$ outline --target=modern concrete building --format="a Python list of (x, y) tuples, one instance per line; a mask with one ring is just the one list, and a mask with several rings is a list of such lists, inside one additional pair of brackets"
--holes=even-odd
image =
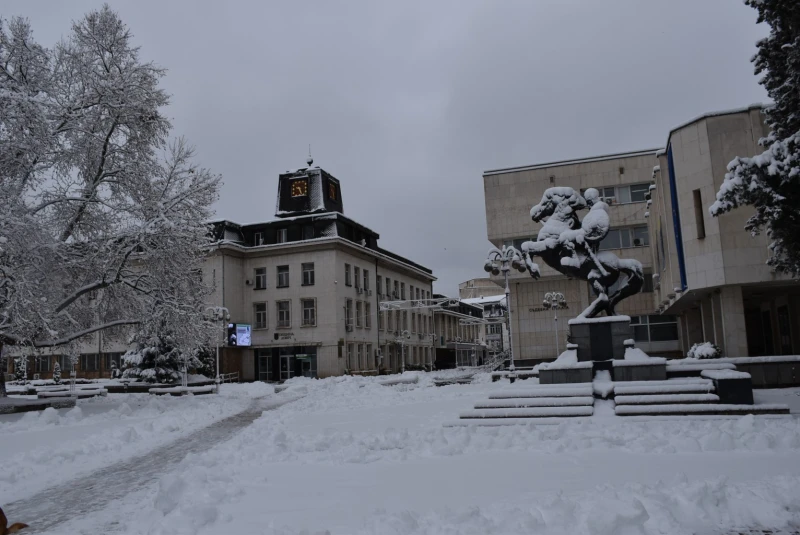
[[(539, 203), (546, 189), (556, 186), (569, 186), (576, 190), (597, 188), (608, 204), (612, 229), (601, 244), (601, 249), (610, 251), (622, 258), (634, 258), (643, 263), (645, 274), (643, 292), (624, 301), (616, 308), (619, 313), (630, 315), (639, 326), (635, 328), (638, 345), (651, 354), (673, 356), (679, 351), (677, 319), (668, 315), (656, 316), (653, 309), (652, 258), (646, 217), (647, 194), (652, 183), (652, 170), (657, 148), (641, 151), (491, 170), (483, 173), (488, 240), (496, 246), (513, 245), (519, 248), (524, 241), (536, 239), (541, 225), (531, 222), (530, 207)], [(586, 308), (593, 298), (587, 282), (569, 279), (539, 261), (542, 275), (539, 280), (532, 279), (528, 273), (510, 272), (513, 349), (515, 359), (530, 360), (552, 359), (556, 357), (556, 336), (563, 351), (568, 333), (567, 321)], [(544, 295), (552, 290), (565, 294), (569, 309), (559, 311), (557, 327), (553, 313), (542, 306)], [(492, 279), (502, 285), (500, 277)]]
[(767, 265), (769, 238), (764, 234), (754, 237), (743, 228), (754, 210), (750, 207), (741, 207), (718, 217), (711, 217), (708, 211), (724, 178), (728, 164), (735, 156), (750, 156), (763, 152), (757, 141), (768, 133), (759, 104), (748, 108), (704, 115), (673, 129), (667, 137), (666, 150), (659, 152), (652, 175), (654, 182), (649, 218), (652, 263), (655, 275), (655, 289), (652, 312), (678, 316), (681, 335), (681, 348), (685, 353), (695, 342), (710, 341), (720, 346), (728, 357), (799, 354), (800, 350), (800, 287), (787, 276), (776, 273)]

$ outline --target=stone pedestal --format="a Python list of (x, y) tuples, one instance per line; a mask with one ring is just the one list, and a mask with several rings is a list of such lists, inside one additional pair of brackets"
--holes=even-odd
[[(629, 365), (617, 366), (613, 366), (613, 381), (663, 381), (667, 379), (666, 367), (666, 363), (664, 359), (653, 359), (654, 363), (642, 363), (636, 362)], [(626, 364), (629, 361), (620, 361)]]
[(586, 318), (576, 318), (569, 321), (570, 337), (570, 342), (577, 345), (577, 357), (579, 362), (592, 361), (606, 361), (614, 359), (620, 360), (624, 359), (625, 350), (624, 341), (631, 338), (630, 318), (626, 316), (612, 316), (610, 317)]
[(539, 384), (559, 384), (582, 383), (591, 383), (593, 379), (593, 371), (592, 367), (584, 367), (580, 368), (566, 368), (539, 370)]
[(702, 372), (701, 376), (713, 381), (720, 404), (743, 405), (754, 405), (754, 400), (752, 390), (752, 379), (750, 374), (742, 372), (729, 370), (707, 370)]

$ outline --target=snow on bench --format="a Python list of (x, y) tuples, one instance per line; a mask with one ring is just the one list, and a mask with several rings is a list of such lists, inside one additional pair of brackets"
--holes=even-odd
[(37, 392), (37, 398), (41, 399), (50, 398), (64, 398), (71, 397), (86, 398), (98, 396), (107, 396), (107, 390), (100, 388), (96, 388), (92, 389), (76, 389), (73, 393), (68, 390), (60, 391), (53, 391)]
[(620, 383), (615, 384), (614, 391), (616, 395), (664, 394), (693, 393), (711, 393), (714, 389), (713, 383), (709, 381), (703, 383), (678, 384), (674, 385), (662, 385), (620, 386)]
[(414, 375), (410, 377), (393, 378), (393, 379), (378, 381), (378, 384), (385, 386), (393, 386), (403, 384), (414, 384), (418, 382), (420, 376)]
[(700, 377), (687, 377), (685, 378), (673, 378), (665, 380), (653, 381), (619, 381), (614, 384), (621, 386), (672, 386), (680, 384), (698, 384), (713, 385), (710, 380)]
[(569, 406), (565, 407), (545, 407), (523, 408), (493, 409), (484, 409), (461, 412), (458, 418), (465, 419), (504, 418), (529, 418), (552, 417), (592, 416), (594, 410), (592, 406)]
[(590, 396), (583, 396), (579, 397), (550, 397), (528, 398), (514, 398), (499, 400), (492, 400), (475, 403), (474, 409), (524, 408), (541, 407), (578, 406), (590, 406), (594, 404), (594, 398)]
[(710, 404), (703, 405), (679, 404), (667, 404), (665, 405), (624, 405), (615, 407), (615, 412), (618, 416), (637, 415), (684, 414), (739, 414), (743, 415), (750, 414), (789, 414), (789, 405), (779, 404), (744, 405)]
[(719, 401), (719, 397), (714, 394), (665, 394), (661, 395), (617, 395), (614, 400), (617, 405), (639, 405), (693, 403), (715, 403)]
[(494, 393), (489, 395), (489, 399), (533, 398), (552, 397), (562, 397), (593, 396), (593, 388), (591, 383), (582, 383), (579, 385), (565, 385), (561, 384), (555, 385), (539, 385), (533, 388), (522, 390), (511, 390)]
[(177, 386), (175, 387), (153, 388), (149, 390), (149, 394), (162, 395), (169, 394), (173, 395), (186, 394), (206, 394), (213, 393), (216, 388), (213, 384), (208, 386), (188, 387)]
[(735, 379), (751, 379), (751, 375), (749, 373), (733, 370), (704, 370), (701, 374), (702, 377), (714, 380)]

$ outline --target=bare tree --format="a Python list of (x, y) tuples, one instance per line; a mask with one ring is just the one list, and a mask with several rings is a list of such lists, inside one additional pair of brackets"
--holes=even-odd
[(193, 163), (193, 150), (182, 138), (169, 143), (170, 123), (160, 110), (170, 101), (158, 84), (165, 70), (140, 60), (138, 49), (131, 44), (131, 34), (115, 12), (106, 6), (74, 23), (70, 34), (52, 49), (36, 44), (27, 20), (0, 21), (0, 344), (39, 348), (61, 346), (101, 330), (131, 326), (143, 337), (166, 325), (180, 342), (192, 347), (203, 341), (209, 325), (201, 319), (202, 302), (207, 290), (200, 275), (203, 259), (210, 239), (207, 224), (220, 184), (219, 177)]

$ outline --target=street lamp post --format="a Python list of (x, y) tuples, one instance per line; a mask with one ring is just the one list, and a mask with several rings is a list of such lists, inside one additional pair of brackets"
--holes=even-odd
[(460, 367), (459, 366), (459, 345), (462, 341), (462, 339), (459, 335), (454, 338), (455, 346), (455, 360), (456, 368)]
[[(206, 316), (212, 321), (216, 321), (223, 322), (223, 337), (225, 333), (225, 324), (230, 321), (230, 315), (229, 310), (225, 307), (210, 306), (205, 308)], [(220, 343), (219, 336), (215, 336), (216, 344), (216, 379), (215, 377), (216, 392), (218, 395), (220, 384), (220, 372), (219, 359)]]
[(516, 380), (513, 350), (513, 342), (511, 324), (511, 311), (510, 292), (508, 278), (508, 274), (511, 268), (517, 269), (520, 272), (526, 272), (526, 267), (522, 255), (516, 248), (503, 245), (502, 250), (494, 247), (489, 250), (484, 268), (486, 272), (496, 276), (502, 272), (504, 277), (505, 287), (505, 298), (508, 311), (507, 316), (507, 326), (509, 334), (510, 345), (509, 350), (510, 361), (509, 370), (509, 378), (512, 383)]
[(408, 330), (404, 330), (399, 333), (396, 339), (396, 343), (399, 343), (401, 346), (401, 373), (405, 373), (405, 357), (404, 348), (406, 340), (410, 340), (411, 336)]
[(549, 292), (544, 295), (543, 306), (546, 309), (553, 310), (554, 312), (555, 335), (556, 339), (556, 357), (559, 357), (558, 326), (558, 310), (567, 308), (567, 305), (565, 297), (562, 292)]
[(430, 362), (429, 364), (431, 373), (434, 369), (435, 357), (436, 346), (435, 348), (436, 333), (430, 333), (429, 336), (431, 339), (431, 346)]

